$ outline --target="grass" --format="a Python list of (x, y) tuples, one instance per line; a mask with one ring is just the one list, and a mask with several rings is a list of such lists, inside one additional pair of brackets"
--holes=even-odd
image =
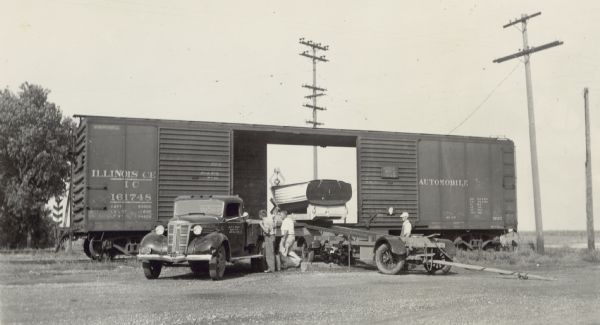
[(8, 250), (4, 249), (0, 250), (0, 281), (8, 278), (26, 276), (31, 273), (40, 273), (45, 274), (62, 273), (67, 274), (101, 270), (102, 271), (109, 271), (121, 268), (136, 267), (140, 265), (135, 258), (127, 257), (118, 257), (112, 261), (106, 261), (100, 262), (90, 260), (83, 252), (80, 245), (74, 243), (72, 252), (68, 253), (64, 251), (55, 252), (53, 248), (43, 249), (24, 249)]
[[(587, 244), (587, 231), (574, 231), (570, 230), (564, 231), (555, 231), (544, 231), (544, 239), (545, 245), (548, 245), (556, 247), (560, 247), (565, 245), (569, 246), (575, 244)], [(526, 242), (530, 242), (534, 243), (536, 240), (536, 233), (533, 231), (520, 231), (519, 233), (521, 241)], [(595, 231), (595, 240), (598, 244), (600, 240), (600, 231)]]
[[(516, 250), (511, 252), (505, 251), (496, 252), (480, 251), (459, 251), (456, 258), (463, 263), (472, 264), (479, 264), (489, 266), (541, 267), (579, 266), (589, 264), (600, 264), (600, 250), (597, 249), (591, 252), (581, 247), (586, 247), (587, 239), (587, 231), (544, 231), (545, 254), (541, 255), (535, 252), (533, 248), (536, 241), (536, 234), (532, 231), (521, 231), (519, 234), (519, 246)], [(600, 231), (595, 231), (596, 243), (600, 238)]]
[(525, 245), (512, 252), (496, 251), (489, 252), (487, 251), (458, 251), (457, 258), (460, 262), (468, 264), (478, 264), (502, 266), (529, 267), (549, 267), (572, 266), (579, 266), (587, 264), (600, 264), (600, 251), (596, 250), (591, 252), (586, 249), (571, 248), (566, 246), (553, 248), (549, 247), (545, 249), (545, 255), (540, 255), (528, 246)]

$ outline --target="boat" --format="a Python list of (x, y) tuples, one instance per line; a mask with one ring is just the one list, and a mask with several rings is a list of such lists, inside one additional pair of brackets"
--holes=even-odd
[(312, 180), (312, 181), (283, 185), (272, 186), (271, 189), (273, 196), (273, 203), (282, 210), (286, 210), (289, 213), (307, 213), (307, 209), (309, 205), (318, 206), (343, 206), (352, 198), (352, 188), (350, 184), (339, 180), (322, 179)]

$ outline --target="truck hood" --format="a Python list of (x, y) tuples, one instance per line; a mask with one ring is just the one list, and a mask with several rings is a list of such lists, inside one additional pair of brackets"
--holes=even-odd
[(209, 224), (210, 223), (218, 223), (222, 221), (222, 217), (214, 215), (207, 215), (194, 214), (190, 215), (185, 215), (172, 218), (171, 220), (174, 220), (187, 221), (191, 223)]

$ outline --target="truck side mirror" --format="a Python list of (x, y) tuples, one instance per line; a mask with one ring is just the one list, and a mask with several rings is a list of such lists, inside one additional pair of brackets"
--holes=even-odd
[(248, 212), (244, 212), (242, 215), (242, 218), (247, 219), (249, 216)]

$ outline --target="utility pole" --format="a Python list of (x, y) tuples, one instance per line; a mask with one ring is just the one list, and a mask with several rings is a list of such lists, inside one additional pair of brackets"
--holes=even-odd
[(593, 206), (592, 183), (592, 171), (591, 148), (589, 117), (589, 103), (588, 88), (584, 88), (584, 98), (585, 120), (586, 151), (586, 159), (585, 163), (586, 169), (586, 206), (587, 226), (588, 248), (589, 251), (595, 251), (595, 238), (593, 220)]
[(526, 78), (527, 97), (529, 124), (529, 131), (533, 188), (535, 217), (537, 250), (539, 254), (544, 254), (544, 244), (541, 205), (541, 199), (539, 181), (536, 136), (533, 98), (530, 65), (530, 54), (563, 44), (561, 41), (557, 41), (549, 43), (536, 47), (531, 47), (528, 45), (527, 26), (527, 21), (532, 18), (541, 15), (541, 11), (530, 15), (524, 14), (519, 18), (503, 26), (505, 28), (521, 23), (521, 29), (523, 40), (523, 49), (516, 53), (494, 60), (493, 63), (499, 63), (510, 60), (515, 58), (524, 57), (525, 72)]
[[(299, 54), (312, 60), (313, 72), (313, 81), (312, 85), (303, 84), (302, 87), (312, 90), (312, 94), (305, 96), (308, 100), (312, 99), (312, 104), (305, 104), (302, 106), (312, 109), (312, 120), (306, 120), (306, 124), (312, 124), (312, 128), (317, 128), (318, 125), (323, 125), (323, 123), (317, 121), (317, 111), (321, 111), (326, 110), (326, 108), (317, 106), (317, 98), (325, 95), (326, 89), (317, 86), (316, 75), (316, 71), (317, 61), (328, 62), (324, 55), (317, 56), (317, 50), (325, 51), (329, 50), (329, 46), (300, 38), (299, 43), (308, 47), (313, 51), (310, 54), (308, 50)], [(318, 179), (318, 167), (317, 146), (313, 146), (313, 178)]]

